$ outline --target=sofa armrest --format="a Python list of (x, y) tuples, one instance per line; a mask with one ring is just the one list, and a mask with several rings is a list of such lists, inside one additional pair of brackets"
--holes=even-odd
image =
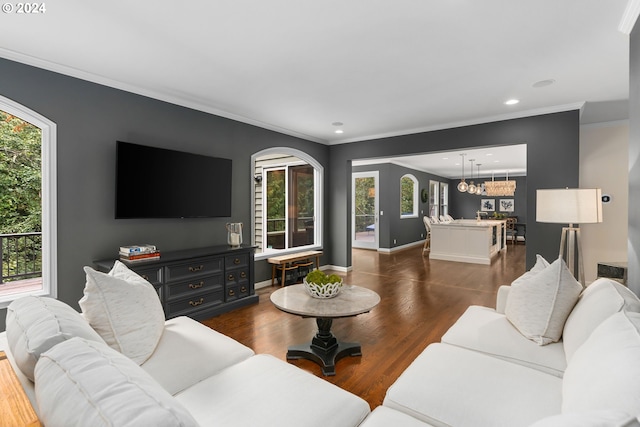
[(504, 285), (499, 287), (497, 294), (496, 305), (496, 312), (503, 314), (505, 314), (506, 303), (508, 298), (508, 296), (510, 289), (510, 285)]

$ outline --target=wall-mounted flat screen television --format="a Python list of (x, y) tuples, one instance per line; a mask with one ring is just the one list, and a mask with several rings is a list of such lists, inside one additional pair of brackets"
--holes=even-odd
[(115, 218), (178, 218), (231, 217), (232, 160), (117, 141), (116, 150), (116, 193)]

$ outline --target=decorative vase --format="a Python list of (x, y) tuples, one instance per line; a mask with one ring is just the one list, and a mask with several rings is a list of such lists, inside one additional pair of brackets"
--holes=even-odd
[(228, 244), (232, 247), (239, 247), (243, 242), (242, 235), (242, 231), (243, 223), (226, 223), (227, 235), (227, 240)]

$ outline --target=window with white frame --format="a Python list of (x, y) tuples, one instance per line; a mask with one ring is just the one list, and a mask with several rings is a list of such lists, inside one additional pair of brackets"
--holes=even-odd
[(2, 266), (0, 272), (0, 307), (6, 307), (12, 300), (28, 295), (57, 296), (56, 250), (56, 125), (45, 117), (9, 99), (0, 96), (0, 186), (3, 190), (0, 195), (0, 258)]
[(438, 218), (440, 214), (439, 205), (439, 182), (430, 180), (429, 185), (429, 216), (432, 217)]
[(255, 154), (252, 158), (254, 175), (253, 220), (254, 227), (253, 243), (258, 246), (255, 258), (260, 259), (275, 253), (293, 252), (298, 250), (321, 247), (322, 209), (321, 211), (322, 190), (321, 186), (323, 169), (319, 163), (309, 156), (297, 150), (286, 148), (273, 148)]
[(401, 218), (414, 218), (418, 216), (418, 181), (411, 173), (401, 176), (400, 207)]
[(445, 216), (449, 214), (448, 207), (448, 197), (449, 193), (448, 189), (450, 184), (446, 183), (440, 182), (440, 208), (441, 214)]

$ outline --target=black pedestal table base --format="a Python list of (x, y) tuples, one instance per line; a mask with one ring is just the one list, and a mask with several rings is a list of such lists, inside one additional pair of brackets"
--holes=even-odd
[(288, 347), (287, 360), (304, 359), (310, 360), (320, 365), (324, 375), (329, 376), (335, 375), (335, 363), (339, 360), (347, 356), (362, 356), (360, 343), (348, 343), (338, 341), (331, 331), (332, 318), (317, 318), (318, 331), (310, 343), (292, 346)]

